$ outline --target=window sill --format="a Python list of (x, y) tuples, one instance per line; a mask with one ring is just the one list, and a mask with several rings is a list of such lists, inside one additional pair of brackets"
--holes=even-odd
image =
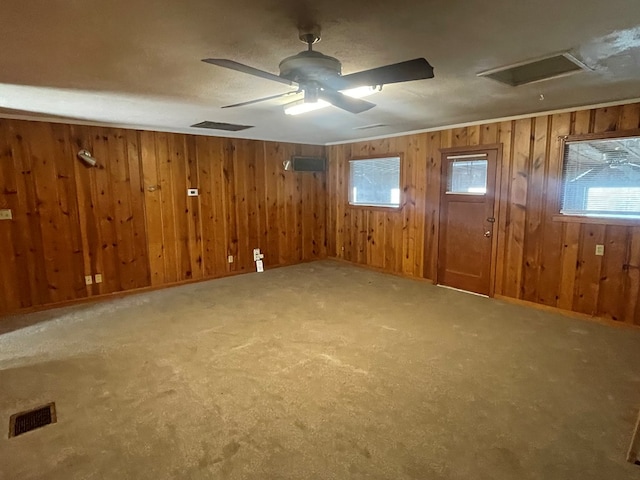
[(554, 222), (589, 224), (628, 226), (640, 226), (640, 219), (634, 218), (623, 218), (601, 217), (592, 217), (576, 215), (566, 215), (558, 214), (551, 217)]
[(346, 208), (353, 209), (365, 210), (374, 211), (378, 211), (392, 213), (398, 212), (402, 210), (402, 204), (398, 206), (383, 206), (365, 205), (353, 204), (349, 203)]

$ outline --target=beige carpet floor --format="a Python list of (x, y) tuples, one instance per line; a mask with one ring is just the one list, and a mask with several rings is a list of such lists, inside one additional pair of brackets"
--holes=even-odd
[[(499, 480), (503, 479), (586, 480), (640, 479), (640, 468), (624, 461), (640, 402), (640, 332), (565, 317), (375, 272), (333, 261), (323, 261), (179, 287), (96, 303), (1, 319), (0, 332), (0, 476), (1, 480), (146, 479), (350, 479)], [(55, 400), (59, 422), (14, 438), (7, 438), (10, 414)]]

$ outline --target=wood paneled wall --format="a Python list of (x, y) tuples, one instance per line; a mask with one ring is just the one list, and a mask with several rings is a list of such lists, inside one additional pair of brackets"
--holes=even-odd
[[(282, 162), (293, 154), (324, 155), (324, 147), (174, 134), (0, 119), (0, 208), (11, 208), (14, 219), (0, 221), (0, 314), (92, 296), (254, 270), (252, 248), (260, 248), (265, 255), (266, 268), (326, 257), (325, 174), (283, 172)], [(87, 168), (75, 156), (81, 147), (90, 150), (104, 168)], [(103, 283), (85, 286), (85, 275), (103, 274)], [(188, 187), (199, 188), (199, 197), (186, 197)], [(227, 263), (228, 255), (234, 256), (234, 263)]]
[[(640, 324), (640, 226), (554, 222), (553, 215), (558, 213), (561, 163), (559, 140), (562, 135), (637, 129), (640, 125), (640, 103), (544, 116), (328, 147), (329, 168), (328, 189), (329, 196), (328, 231), (329, 255), (405, 275), (433, 279), (436, 271), (440, 175), (440, 148), (502, 143), (503, 153), (498, 175), (497, 255), (495, 261), (495, 294), (625, 322)], [(348, 160), (353, 157), (401, 152), (403, 156), (402, 180), (403, 190), (402, 207), (397, 211), (348, 206)], [(605, 245), (605, 256), (595, 256), (595, 246), (599, 243)]]

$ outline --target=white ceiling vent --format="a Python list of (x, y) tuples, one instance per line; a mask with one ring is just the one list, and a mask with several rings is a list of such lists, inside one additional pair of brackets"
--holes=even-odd
[(569, 75), (583, 71), (590, 71), (592, 70), (572, 55), (567, 52), (540, 59), (523, 62), (509, 66), (490, 70), (477, 74), (480, 77), (486, 77), (511, 86), (518, 86), (538, 82)]

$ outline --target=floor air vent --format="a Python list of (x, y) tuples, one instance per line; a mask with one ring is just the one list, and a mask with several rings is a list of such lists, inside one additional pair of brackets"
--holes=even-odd
[(518, 86), (546, 80), (565, 76), (584, 71), (592, 70), (568, 52), (536, 60), (528, 61), (505, 67), (494, 69), (477, 74), (480, 77), (486, 77), (511, 86)]
[(208, 129), (230, 131), (239, 131), (251, 128), (254, 126), (249, 126), (243, 125), (226, 123), (209, 121), (205, 121), (191, 125), (191, 127)]
[(15, 414), (10, 417), (10, 425), (9, 438), (14, 437), (56, 422), (57, 420), (55, 406), (53, 402), (46, 405), (27, 411)]

